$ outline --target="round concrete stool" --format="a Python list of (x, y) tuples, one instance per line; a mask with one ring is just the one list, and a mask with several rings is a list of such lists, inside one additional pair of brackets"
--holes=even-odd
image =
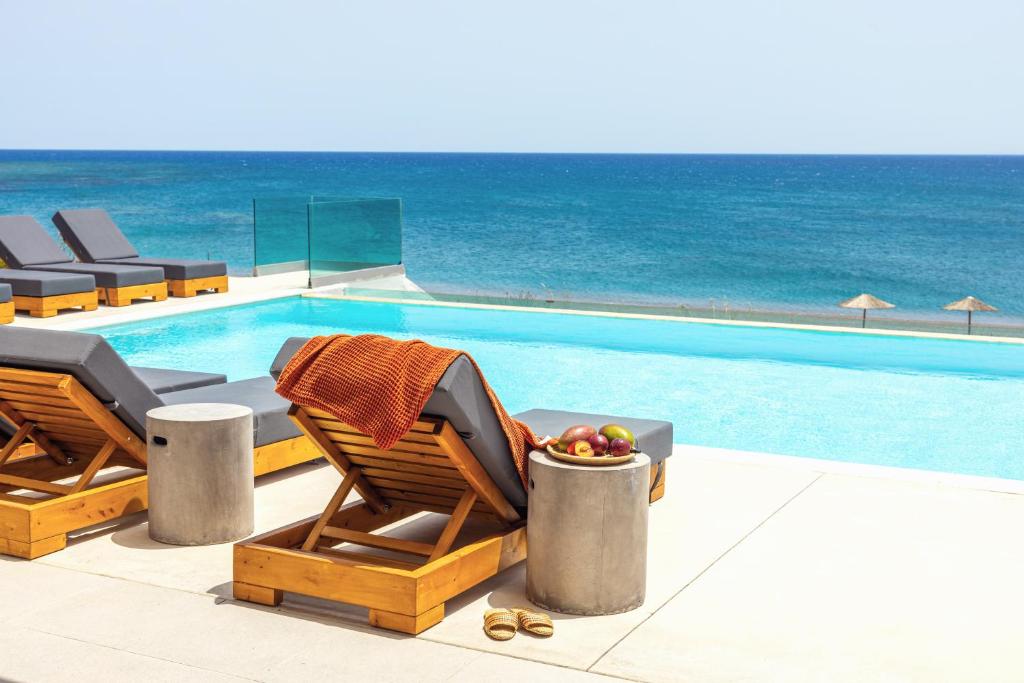
[(561, 613), (580, 615), (600, 615), (626, 612), (641, 606), (645, 597), (650, 468), (649, 456), (639, 453), (633, 462), (614, 466), (579, 466), (556, 460), (545, 452), (535, 451), (530, 455), (527, 539), (527, 593), (530, 600), (541, 607)]
[(147, 412), (149, 519), (149, 534), (152, 539), (165, 543), (179, 545), (205, 545), (235, 541), (251, 534), (254, 527), (253, 494), (253, 413), (250, 408), (238, 405), (211, 403), (198, 403), (164, 406)]

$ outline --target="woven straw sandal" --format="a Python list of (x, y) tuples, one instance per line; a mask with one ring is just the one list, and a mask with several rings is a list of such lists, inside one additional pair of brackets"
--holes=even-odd
[(494, 640), (501, 641), (507, 641), (514, 637), (519, 627), (519, 622), (512, 610), (506, 609), (489, 609), (484, 614), (484, 631), (488, 637)]
[(529, 633), (542, 637), (550, 637), (553, 633), (553, 625), (552, 621), (548, 615), (534, 610), (522, 608), (513, 608), (511, 611), (515, 616), (520, 626)]

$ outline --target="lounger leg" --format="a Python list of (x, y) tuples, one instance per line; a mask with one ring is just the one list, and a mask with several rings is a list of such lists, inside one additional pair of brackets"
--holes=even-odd
[(652, 504), (663, 497), (665, 492), (666, 469), (667, 463), (663, 461), (658, 465), (651, 468), (651, 485), (649, 502)]
[(369, 609), (369, 623), (373, 626), (415, 635), (420, 633), (443, 620), (444, 614), (444, 602), (418, 615), (413, 616), (373, 609)]
[(41, 318), (45, 318), (52, 317), (56, 316), (58, 312), (56, 309), (46, 308), (40, 308), (29, 311), (30, 317)]
[(85, 304), (81, 307), (83, 311), (93, 311), (98, 309), (98, 303), (88, 303), (90, 304)]
[(236, 581), (232, 584), (233, 588), (233, 595), (235, 599), (246, 601), (269, 606), (277, 606), (282, 602), (283, 594), (282, 590), (258, 586)]
[(0, 553), (24, 559), (31, 560), (65, 549), (67, 538), (66, 534), (60, 534), (45, 539), (29, 542), (0, 538)]

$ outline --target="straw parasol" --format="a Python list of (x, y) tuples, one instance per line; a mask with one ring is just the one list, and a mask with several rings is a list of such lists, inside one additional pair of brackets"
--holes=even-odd
[(967, 311), (968, 315), (968, 334), (971, 335), (972, 319), (972, 313), (975, 311), (997, 311), (998, 309), (973, 296), (968, 296), (960, 300), (948, 304), (943, 307), (945, 310), (960, 311)]
[(895, 308), (895, 305), (882, 300), (870, 294), (864, 293), (840, 303), (839, 306), (845, 308), (858, 309), (862, 309), (862, 328), (866, 326), (866, 314), (867, 310)]

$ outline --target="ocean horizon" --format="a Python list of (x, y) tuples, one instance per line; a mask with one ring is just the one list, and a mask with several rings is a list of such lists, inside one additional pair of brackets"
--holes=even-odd
[(1024, 155), (855, 155), (488, 153), (1, 150), (0, 155), (0, 214), (30, 214), (51, 230), (50, 216), (59, 209), (99, 206), (108, 210), (142, 252), (152, 255), (225, 259), (236, 274), (252, 271), (252, 198), (261, 196), (312, 195), (401, 197), (404, 209), (403, 260), (410, 278), (429, 291), (660, 305), (835, 313), (837, 302), (866, 290), (898, 305), (888, 316), (949, 319), (940, 306), (971, 293), (1000, 308), (985, 321), (1024, 322)]

